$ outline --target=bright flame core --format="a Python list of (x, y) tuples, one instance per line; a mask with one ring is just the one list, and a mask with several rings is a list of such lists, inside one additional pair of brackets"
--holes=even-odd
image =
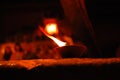
[(66, 42), (63, 42), (54, 37), (47, 34), (43, 29), (43, 28), (40, 27), (40, 29), (45, 35), (51, 39), (60, 47), (61, 47), (66, 45)]
[(63, 42), (52, 36), (47, 36), (54, 41), (59, 47), (65, 46), (66, 44), (66, 42)]
[(59, 33), (58, 32), (57, 24), (55, 23), (49, 23), (51, 24), (47, 24), (45, 28), (46, 32), (51, 35)]

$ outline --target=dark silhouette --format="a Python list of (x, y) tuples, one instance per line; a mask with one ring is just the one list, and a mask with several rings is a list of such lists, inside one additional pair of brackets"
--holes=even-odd
[(6, 47), (5, 48), (4, 57), (3, 55), (4, 60), (8, 60), (6, 61), (10, 60), (12, 53), (12, 51), (10, 47), (8, 46)]

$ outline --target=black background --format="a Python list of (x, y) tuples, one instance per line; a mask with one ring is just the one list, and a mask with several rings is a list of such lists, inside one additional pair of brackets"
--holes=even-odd
[(120, 4), (119, 0), (86, 0), (87, 10), (88, 10), (88, 14), (93, 25), (93, 26), (95, 33), (99, 46), (101, 49), (104, 57), (111, 57), (115, 56), (116, 50), (120, 44)]

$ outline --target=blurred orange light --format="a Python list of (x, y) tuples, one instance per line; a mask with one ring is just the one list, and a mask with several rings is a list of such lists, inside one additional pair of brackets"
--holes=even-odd
[(55, 42), (59, 47), (66, 46), (67, 43), (59, 40), (60, 39), (54, 38), (56, 37), (51, 36), (45, 32), (43, 28), (40, 27), (40, 29), (44, 34)]
[(45, 29), (47, 33), (51, 35), (59, 33), (58, 32), (57, 24), (55, 23), (48, 23), (50, 24), (46, 24)]

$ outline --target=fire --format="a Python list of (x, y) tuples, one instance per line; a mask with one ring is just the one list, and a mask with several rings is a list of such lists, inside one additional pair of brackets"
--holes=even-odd
[(47, 33), (51, 35), (59, 33), (58, 32), (58, 30), (57, 25), (58, 24), (54, 23), (49, 24), (51, 23), (47, 24), (46, 25), (45, 29)]
[(63, 42), (56, 38), (52, 36), (51, 36), (45, 32), (43, 28), (40, 27), (40, 29), (45, 35), (51, 39), (60, 47), (67, 45), (66, 44), (66, 42)]
[(66, 42), (63, 42), (52, 36), (47, 36), (54, 41), (59, 47), (65, 46), (66, 44)]

